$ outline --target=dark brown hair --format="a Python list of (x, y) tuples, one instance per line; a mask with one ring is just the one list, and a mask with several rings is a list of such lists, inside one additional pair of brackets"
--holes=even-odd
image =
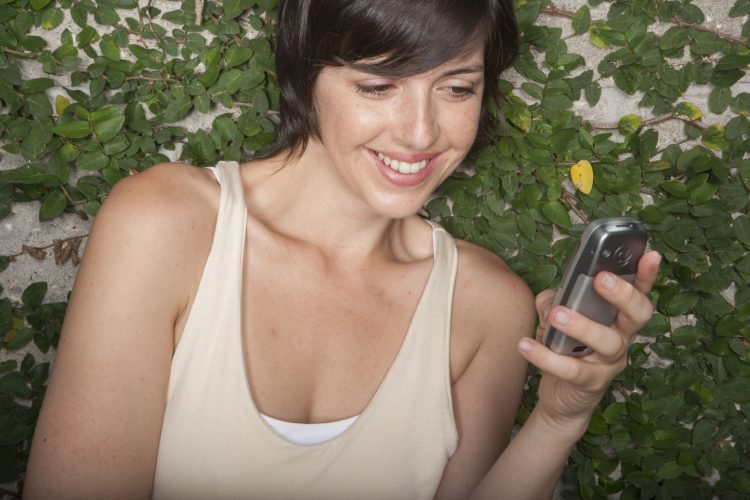
[(479, 132), (486, 134), (496, 125), (489, 107), (499, 99), (497, 83), (501, 72), (512, 63), (518, 51), (518, 30), (512, 9), (512, 0), (279, 0), (276, 57), (276, 66), (280, 95), (280, 121), (276, 142), (264, 156), (271, 157), (287, 149), (291, 155), (303, 153), (310, 138), (320, 138), (313, 98), (313, 86), (323, 66), (353, 66), (376, 75), (398, 77), (420, 74), (461, 55), (467, 51), (483, 45), (485, 52), (485, 86)]

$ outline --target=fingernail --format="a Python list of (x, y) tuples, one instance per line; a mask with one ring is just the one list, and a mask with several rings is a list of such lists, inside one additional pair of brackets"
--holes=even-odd
[(555, 319), (558, 324), (565, 325), (569, 324), (571, 320), (571, 318), (570, 314), (565, 311), (558, 311), (555, 316)]
[(528, 352), (531, 350), (532, 346), (532, 341), (527, 338), (523, 338), (519, 341), (518, 346), (519, 350), (520, 350), (524, 352)]
[(609, 290), (614, 290), (616, 287), (616, 281), (614, 277), (611, 273), (605, 273), (603, 277), (602, 282), (605, 288)]

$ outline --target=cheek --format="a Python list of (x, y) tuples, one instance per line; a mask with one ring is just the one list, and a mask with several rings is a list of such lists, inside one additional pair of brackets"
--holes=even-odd
[(456, 112), (450, 113), (445, 121), (446, 125), (444, 129), (449, 135), (454, 146), (459, 149), (470, 149), (474, 143), (478, 129), (481, 108), (477, 106), (457, 113)]
[(376, 130), (378, 125), (383, 120), (378, 112), (370, 108), (364, 103), (334, 95), (322, 95), (317, 104), (317, 114), (322, 138), (324, 143), (330, 146), (339, 147), (367, 141)]

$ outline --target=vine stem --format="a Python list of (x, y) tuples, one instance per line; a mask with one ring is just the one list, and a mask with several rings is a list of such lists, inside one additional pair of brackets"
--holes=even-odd
[(562, 199), (571, 210), (585, 223), (589, 223), (589, 217), (581, 211), (577, 206), (577, 201), (573, 195), (567, 191), (563, 191), (562, 195)]
[[(698, 121), (689, 119), (674, 113), (669, 113), (644, 121), (641, 126), (646, 126), (644, 127), (653, 126), (674, 119), (679, 120), (694, 126), (705, 132), (708, 127)], [(591, 122), (591, 128), (598, 130), (618, 130), (619, 126), (616, 124), (608, 124), (598, 125)]]
[[(674, 17), (670, 20), (672, 22), (680, 27), (693, 29), (699, 31), (713, 34), (724, 40), (739, 44), (745, 44), (747, 41), (702, 25), (685, 22), (678, 17)], [(558, 8), (554, 4), (550, 3), (549, 7), (547, 7), (540, 9), (540, 13), (558, 17), (566, 18), (571, 20), (575, 18), (575, 13), (573, 12)]]
[(558, 17), (562, 17), (570, 19), (574, 19), (575, 13), (558, 8), (551, 4), (550, 3), (550, 7), (541, 8), (540, 13), (546, 14)]
[(175, 83), (179, 81), (168, 77), (158, 77), (136, 76), (125, 77), (125, 81), (141, 80), (155, 82), (159, 81)]
[[(9, 260), (14, 261), (18, 257), (25, 254), (30, 254), (30, 250), (33, 251), (43, 251), (55, 247), (55, 243), (44, 246), (34, 247), (27, 245), (23, 245), (23, 249), (19, 252), (15, 254), (7, 255)], [(77, 239), (84, 239), (88, 237), (90, 233), (86, 233), (86, 234), (70, 237), (60, 240), (63, 243)]]
[(21, 57), (33, 58), (38, 57), (43, 53), (39, 52), (26, 52), (18, 51), (5, 47), (1, 47), (2, 51), (7, 53)]
[(717, 31), (699, 24), (687, 23), (683, 21), (677, 17), (672, 18), (672, 22), (683, 28), (689, 28), (694, 30), (713, 34), (724, 40), (739, 44), (745, 44), (746, 40), (732, 36), (728, 34)]

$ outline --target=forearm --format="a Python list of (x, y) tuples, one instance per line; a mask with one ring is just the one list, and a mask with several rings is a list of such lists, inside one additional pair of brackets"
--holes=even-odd
[(471, 495), (472, 500), (485, 499), (511, 498), (515, 500), (550, 498), (572, 449), (586, 430), (587, 422), (583, 422), (563, 428), (554, 426), (537, 407), (522, 428), (501, 455)]

